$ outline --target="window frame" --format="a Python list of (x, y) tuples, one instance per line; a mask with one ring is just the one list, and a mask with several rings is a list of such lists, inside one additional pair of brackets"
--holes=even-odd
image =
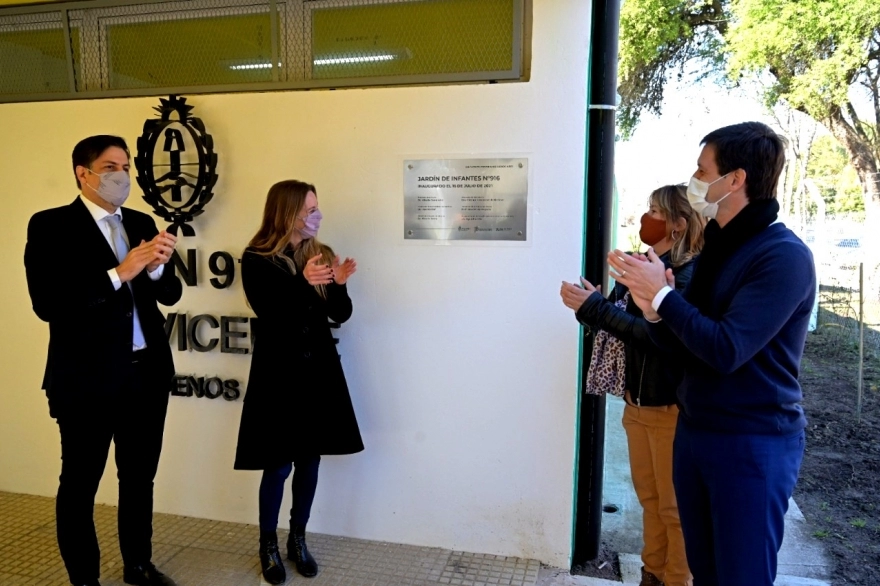
[[(449, 84), (509, 81), (524, 81), (524, 41), (526, 22), (526, 11), (532, 0), (511, 0), (513, 8), (512, 64), (509, 70), (458, 73), (367, 76), (344, 78), (311, 78), (312, 55), (311, 32), (311, 14), (314, 10), (329, 7), (417, 2), (421, 0), (201, 0), (200, 8), (193, 8), (189, 2), (174, 0), (81, 0), (81, 1), (0, 9), (0, 27), (10, 17), (52, 13), (64, 29), (70, 92), (20, 94), (0, 94), (0, 103), (6, 103), (169, 95), (174, 94), (200, 94), (419, 85)], [(264, 5), (270, 13), (272, 54), (273, 63), (281, 63), (281, 67), (273, 67), (273, 81), (226, 84), (118, 89), (109, 89), (110, 74), (108, 60), (107, 25), (123, 22), (144, 22), (137, 18), (162, 13), (191, 15), (214, 9), (250, 9), (253, 14)], [(75, 71), (70, 34), (74, 28), (79, 28), (80, 40), (79, 71)], [(98, 50), (99, 66), (84, 58), (86, 52)], [(297, 30), (302, 32), (300, 39), (290, 37)]]

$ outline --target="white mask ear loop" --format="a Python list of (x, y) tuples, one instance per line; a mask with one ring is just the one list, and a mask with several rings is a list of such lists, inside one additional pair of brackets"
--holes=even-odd
[[(728, 192), (723, 196), (715, 202), (713, 202), (716, 206), (722, 202), (725, 199), (733, 192), (731, 191), (729, 192)], [(711, 183), (713, 184), (721, 180), (728, 176), (731, 172), (728, 172)]]

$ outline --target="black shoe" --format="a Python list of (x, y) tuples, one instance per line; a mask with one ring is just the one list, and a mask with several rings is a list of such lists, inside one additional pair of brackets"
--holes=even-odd
[(288, 559), (295, 562), (296, 569), (303, 577), (313, 577), (317, 575), (318, 571), (317, 563), (308, 550), (305, 540), (305, 528), (302, 526), (292, 527), (287, 543), (288, 553)]
[(641, 580), (639, 586), (664, 586), (664, 584), (657, 576), (652, 573), (648, 572), (643, 566), (641, 569)]
[(279, 552), (276, 531), (269, 532), (267, 531), (260, 534), (260, 545), (259, 554), (262, 571), (263, 576), (268, 583), (275, 585), (283, 583), (286, 579), (286, 572)]
[(137, 586), (177, 586), (173, 580), (162, 573), (151, 563), (148, 563), (136, 566), (128, 566), (124, 568), (123, 579), (125, 583)]

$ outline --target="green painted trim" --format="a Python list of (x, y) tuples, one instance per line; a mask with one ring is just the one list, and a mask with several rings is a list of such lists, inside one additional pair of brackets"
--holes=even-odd
[[(580, 444), (580, 438), (582, 429), (581, 420), (581, 408), (582, 404), (581, 381), (585, 375), (583, 371), (584, 338), (582, 325), (579, 329), (577, 379), (575, 383), (575, 390), (577, 395), (576, 408), (576, 420), (573, 470), (574, 468), (572, 491), (572, 515), (570, 549), (568, 559), (568, 565), (571, 566), (575, 545), (577, 522), (577, 490), (579, 478)], [(591, 93), (592, 81), (592, 58), (594, 47), (591, 35), (587, 58), (586, 89), (584, 108), (585, 112), (584, 159), (583, 198), (583, 212), (581, 232), (583, 236), (579, 272), (585, 265), (588, 239), (587, 230), (587, 192), (588, 164), (590, 152), (589, 144), (590, 128), (589, 102)]]

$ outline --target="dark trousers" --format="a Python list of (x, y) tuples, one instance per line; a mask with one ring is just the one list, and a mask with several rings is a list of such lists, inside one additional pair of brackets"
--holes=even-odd
[(294, 462), (283, 465), (277, 468), (264, 470), (259, 491), (259, 519), (261, 532), (276, 532), (281, 503), (283, 498), (284, 484), (292, 469), (295, 469), (292, 482), (291, 530), (296, 526), (305, 527), (308, 521), (317, 486), (320, 455), (299, 457)]
[(118, 397), (63, 408), (56, 414), (61, 436), (62, 466), (56, 504), (57, 533), (60, 552), (72, 583), (82, 583), (98, 580), (100, 572), (100, 554), (93, 517), (95, 496), (106, 464), (111, 440), (115, 445), (115, 457), (119, 482), (118, 525), (119, 544), (124, 564), (130, 566), (144, 564), (151, 560), (153, 485), (162, 445), (164, 425), (168, 402), (168, 385), (150, 384), (149, 360), (135, 364), (133, 376)]
[(680, 417), (674, 442), (673, 455), (673, 477), (688, 561), (694, 579), (693, 586), (773, 586), (777, 571), (777, 555), (783, 540), (784, 518), (797, 478), (804, 451), (805, 435), (802, 431), (789, 436), (727, 434), (693, 429)]

